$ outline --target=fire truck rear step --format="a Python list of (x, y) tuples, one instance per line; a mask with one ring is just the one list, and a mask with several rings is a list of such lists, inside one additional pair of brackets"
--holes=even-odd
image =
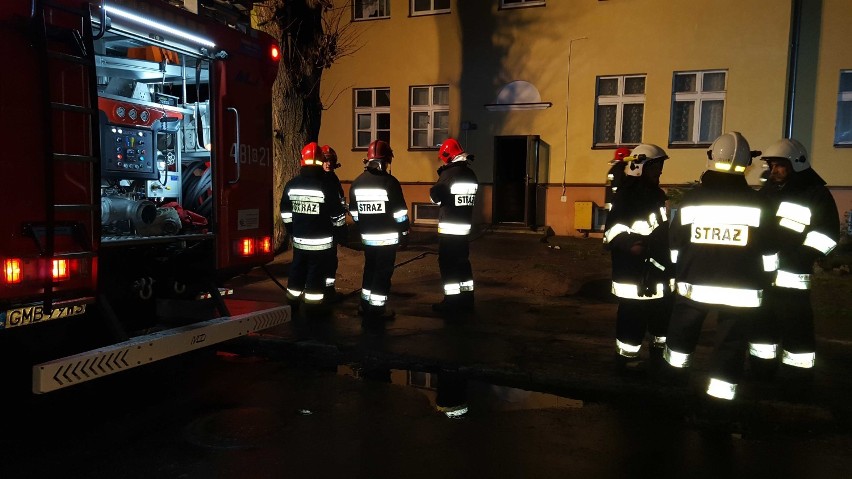
[(291, 319), (291, 306), (279, 306), (269, 309), (252, 312), (230, 317), (218, 318), (195, 324), (157, 332), (105, 347), (43, 363), (33, 366), (33, 393), (40, 394), (57, 390), (154, 362), (283, 324)]

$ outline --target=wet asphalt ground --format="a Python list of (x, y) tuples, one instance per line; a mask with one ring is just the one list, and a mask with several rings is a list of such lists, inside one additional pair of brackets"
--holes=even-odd
[[(5, 401), (6, 420), (0, 440), (0, 479), (59, 477), (72, 478), (396, 478), (707, 477), (842, 478), (852, 469), (849, 389), (852, 352), (848, 336), (849, 278), (829, 271), (817, 275), (823, 304), (818, 310), (818, 364), (812, 395), (790, 398), (780, 383), (744, 382), (732, 422), (708, 423), (702, 401), (707, 359), (712, 350), (713, 320), (707, 320), (691, 381), (685, 386), (660, 386), (645, 373), (623, 378), (613, 373), (615, 303), (608, 293), (609, 264), (599, 240), (485, 232), (471, 244), (477, 291), (477, 314), (463, 321), (447, 321), (432, 314), (429, 305), (441, 298), (433, 232), (418, 231), (409, 247), (399, 252), (391, 300), (398, 318), (381, 326), (364, 325), (356, 314), (362, 257), (357, 249), (341, 247), (337, 290), (345, 293), (331, 315), (320, 317), (293, 316), (291, 322), (252, 336), (25, 401)], [(237, 293), (227, 301), (232, 313), (282, 301), (289, 254), (285, 252), (267, 267), (231, 281)], [(451, 419), (444, 412), (465, 410), (466, 414)]]
[[(431, 312), (431, 304), (442, 299), (434, 229), (414, 230), (410, 244), (398, 252), (389, 306), (397, 311), (396, 319), (380, 326), (364, 325), (356, 313), (363, 257), (356, 244), (339, 248), (338, 290), (343, 296), (330, 316), (309, 318), (296, 313), (293, 323), (261, 333), (245, 347), (272, 357), (309, 357), (335, 363), (352, 362), (414, 370), (455, 372), (467, 378), (582, 399), (618, 403), (647, 402), (688, 417), (703, 407), (707, 363), (713, 349), (715, 323), (712, 317), (705, 321), (695, 363), (687, 386), (663, 386), (647, 372), (624, 377), (614, 374), (614, 339), (616, 302), (609, 292), (610, 261), (600, 239), (556, 237), (485, 230), (474, 237), (470, 248), (476, 286), (477, 314), (462, 320), (448, 321)], [(816, 277), (814, 296), (818, 345), (815, 380), (810, 392), (790, 391), (786, 382), (746, 380), (739, 386), (736, 410), (751, 431), (800, 430), (848, 431), (852, 425), (852, 326), (852, 277), (840, 271), (820, 270)], [(264, 270), (258, 270), (235, 281), (236, 299), (282, 301), (290, 252), (285, 252)]]

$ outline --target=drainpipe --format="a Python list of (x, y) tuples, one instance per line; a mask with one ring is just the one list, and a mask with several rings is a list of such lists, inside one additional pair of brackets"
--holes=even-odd
[(801, 33), (802, 0), (793, 0), (791, 12), (790, 48), (788, 60), (788, 69), (787, 88), (785, 102), (785, 115), (784, 134), (785, 138), (792, 138), (793, 134), (797, 81), (797, 74)]

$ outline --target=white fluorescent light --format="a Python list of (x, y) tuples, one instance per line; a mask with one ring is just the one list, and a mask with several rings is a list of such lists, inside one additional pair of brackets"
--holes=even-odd
[(144, 25), (162, 32), (182, 38), (210, 48), (216, 47), (214, 43), (208, 40), (191, 34), (156, 22), (129, 12), (110, 6), (104, 6), (105, 10), (110, 14)]

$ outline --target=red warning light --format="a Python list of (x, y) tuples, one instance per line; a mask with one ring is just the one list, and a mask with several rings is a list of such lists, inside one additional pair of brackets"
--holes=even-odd
[(272, 45), (270, 49), (270, 55), (273, 60), (279, 60), (280, 54), (280, 50), (277, 45)]

